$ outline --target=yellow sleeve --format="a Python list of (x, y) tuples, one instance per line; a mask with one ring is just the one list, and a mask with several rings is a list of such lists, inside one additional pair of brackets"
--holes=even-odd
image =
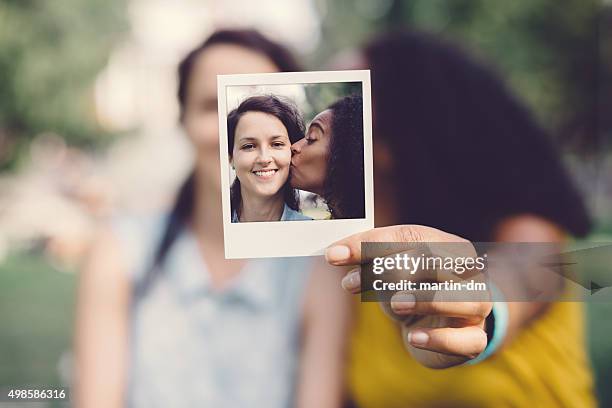
[(359, 408), (430, 407), (450, 406), (458, 407), (595, 407), (594, 384), (584, 344), (583, 313), (582, 303), (560, 302), (552, 305), (546, 313), (529, 327), (524, 329), (511, 344), (490, 358), (473, 366), (467, 365), (441, 370), (428, 369), (415, 362), (404, 348), (397, 325), (384, 314), (377, 303), (359, 303), (357, 307), (358, 314), (351, 341), (351, 357), (348, 369), (348, 376), (351, 395)]

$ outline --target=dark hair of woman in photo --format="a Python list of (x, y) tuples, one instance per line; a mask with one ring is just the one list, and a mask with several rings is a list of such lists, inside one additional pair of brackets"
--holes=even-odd
[(316, 115), (310, 123), (305, 137), (292, 145), (292, 169), (291, 184), (296, 188), (315, 193), (324, 199), (333, 219), (357, 219), (365, 217), (365, 204), (363, 104), (362, 96), (352, 94), (338, 100)]
[[(304, 137), (305, 127), (302, 116), (297, 107), (294, 103), (287, 99), (272, 95), (263, 95), (259, 96), (253, 96), (242, 101), (238, 107), (230, 112), (227, 117), (228, 149), (229, 158), (233, 155), (236, 129), (241, 118), (246, 112), (262, 112), (273, 116), (280, 120), (286, 129), (291, 144)], [(299, 211), (299, 196), (297, 190), (293, 189), (290, 184), (288, 177), (282, 188), (285, 204), (293, 210)], [(238, 176), (231, 185), (231, 206), (232, 214), (236, 213), (239, 218), (240, 214), (242, 199), (241, 192), (241, 184)]]
[(388, 171), (395, 181), (397, 198), (404, 223), (421, 224), (443, 229), (474, 241), (491, 241), (495, 224), (508, 215), (524, 213), (540, 216), (557, 224), (573, 235), (582, 236), (589, 231), (591, 223), (582, 199), (564, 168), (559, 155), (548, 136), (524, 107), (513, 97), (491, 69), (465, 56), (461, 50), (427, 34), (401, 31), (380, 36), (365, 47), (364, 56), (371, 71), (374, 126), (373, 134), (387, 144), (393, 168)]
[[(187, 100), (188, 87), (192, 71), (199, 56), (214, 45), (235, 45), (259, 53), (274, 63), (280, 72), (300, 71), (300, 67), (290, 52), (284, 47), (277, 43), (270, 40), (255, 30), (246, 29), (217, 30), (201, 44), (184, 57), (178, 68), (178, 90), (177, 94), (182, 118)], [(167, 226), (154, 256), (153, 265), (146, 279), (143, 280), (142, 289), (146, 288), (164, 261), (169, 250), (181, 231), (190, 220), (193, 214), (195, 197), (195, 172), (192, 172), (183, 184), (178, 192), (175, 202), (169, 216)]]
[(357, 95), (351, 95), (340, 99), (327, 108), (332, 111), (331, 130), (332, 136), (330, 140), (328, 164), (324, 187), (324, 197), (334, 219), (352, 219), (365, 217), (364, 173), (363, 132), (363, 106), (362, 97)]

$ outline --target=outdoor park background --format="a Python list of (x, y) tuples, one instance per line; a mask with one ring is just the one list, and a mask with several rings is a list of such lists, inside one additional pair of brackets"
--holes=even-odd
[[(4, 0), (0, 5), (0, 385), (61, 384), (70, 381), (70, 353), (76, 274), (98, 218), (120, 211), (145, 211), (166, 206), (190, 165), (190, 152), (177, 123), (176, 82), (175, 69), (181, 57), (219, 26), (253, 26), (291, 47), (310, 71), (329, 68), (327, 61), (339, 52), (356, 46), (377, 33), (398, 26), (420, 27), (448, 37), (495, 66), (518, 96), (524, 100), (557, 142), (595, 217), (597, 228), (589, 240), (612, 242), (612, 113), (612, 1), (568, 0), (561, 5), (557, 0), (370, 0), (220, 1), (184, 0), (59, 0), (42, 2), (33, 0)], [(602, 405), (612, 405), (612, 391), (606, 385), (612, 383), (612, 304), (588, 304), (588, 340)]]

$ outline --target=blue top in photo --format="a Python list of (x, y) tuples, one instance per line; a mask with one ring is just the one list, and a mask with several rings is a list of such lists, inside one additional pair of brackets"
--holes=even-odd
[[(285, 203), (281, 219), (278, 221), (293, 221), (312, 220), (312, 218), (292, 209)], [(232, 223), (240, 223), (237, 213), (234, 211), (232, 215)]]

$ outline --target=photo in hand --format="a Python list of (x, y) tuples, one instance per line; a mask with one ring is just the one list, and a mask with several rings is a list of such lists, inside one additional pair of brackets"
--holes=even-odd
[(223, 75), (218, 77), (219, 125), (225, 247), (226, 258), (319, 255), (327, 245), (344, 236), (373, 227), (371, 120), (369, 71), (335, 71), (241, 75)]

